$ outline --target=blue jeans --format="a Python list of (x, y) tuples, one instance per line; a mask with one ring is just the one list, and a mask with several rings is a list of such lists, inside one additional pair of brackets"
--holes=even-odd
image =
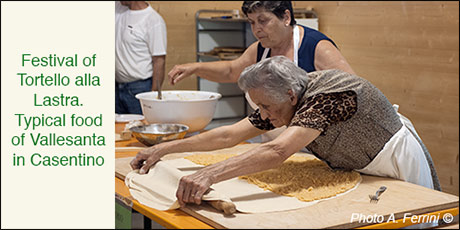
[(134, 95), (145, 92), (150, 92), (152, 88), (152, 77), (145, 80), (141, 80), (127, 83), (115, 83), (115, 108), (117, 114), (142, 114), (142, 110), (141, 108), (140, 101)]

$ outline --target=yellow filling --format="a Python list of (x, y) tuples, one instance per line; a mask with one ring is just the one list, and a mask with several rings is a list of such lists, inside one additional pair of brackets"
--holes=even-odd
[[(279, 167), (239, 177), (266, 190), (269, 190), (280, 195), (295, 197), (301, 201), (312, 201), (331, 197), (349, 190), (356, 186), (361, 177), (358, 172), (352, 171), (333, 170), (325, 163), (315, 158), (311, 158), (306, 156), (298, 156), (294, 155), (290, 157)], [(237, 154), (198, 154), (185, 157), (185, 158), (197, 164), (203, 165), (207, 166), (227, 159)]]

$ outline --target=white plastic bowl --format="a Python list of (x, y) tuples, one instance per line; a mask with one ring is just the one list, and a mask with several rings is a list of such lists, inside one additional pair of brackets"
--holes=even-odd
[(136, 98), (140, 100), (143, 113), (146, 121), (151, 124), (158, 123), (186, 124), (189, 128), (189, 132), (194, 132), (204, 129), (209, 123), (211, 121), (215, 111), (218, 99), (222, 98), (221, 94), (213, 92), (201, 91), (172, 90), (170, 91), (162, 91), (162, 100), (157, 99), (157, 92), (155, 91), (142, 93), (136, 95)]

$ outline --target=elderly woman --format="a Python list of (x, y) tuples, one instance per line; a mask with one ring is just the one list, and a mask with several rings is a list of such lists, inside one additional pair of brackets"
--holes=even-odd
[(396, 178), (430, 188), (441, 190), (430, 155), (419, 138), (409, 126), (410, 122), (399, 115), (384, 95), (374, 86), (366, 80), (354, 75), (338, 70), (330, 70), (307, 73), (285, 57), (277, 56), (262, 61), (245, 69), (238, 82), (241, 89), (249, 94), (251, 99), (260, 107), (247, 118), (233, 125), (220, 127), (186, 139), (160, 144), (140, 152), (131, 163), (132, 168), (141, 168), (140, 173), (144, 173), (165, 154), (176, 152), (212, 150), (232, 146), (270, 129), (286, 125), (287, 129), (275, 139), (242, 154), (204, 168), (191, 175), (182, 177), (176, 194), (181, 205), (187, 202), (200, 203), (201, 197), (212, 184), (235, 177), (273, 168), (278, 166), (290, 156), (305, 146), (318, 158), (326, 162), (331, 168), (353, 170), (368, 174)]
[[(174, 66), (168, 75), (171, 84), (174, 84), (181, 80), (194, 74), (211, 81), (220, 82), (237, 82), (240, 75), (244, 68), (268, 57), (281, 55), (287, 57), (307, 72), (330, 69), (339, 69), (354, 74), (354, 72), (340, 52), (332, 40), (320, 32), (303, 26), (297, 25), (294, 16), (291, 1), (243, 1), (242, 10), (247, 17), (254, 35), (258, 40), (246, 49), (244, 53), (237, 59), (230, 61), (204, 62), (191, 63)], [(266, 135), (262, 136), (262, 141), (271, 140), (279, 134), (279, 130)], [(246, 95), (252, 108), (256, 110), (256, 107)]]

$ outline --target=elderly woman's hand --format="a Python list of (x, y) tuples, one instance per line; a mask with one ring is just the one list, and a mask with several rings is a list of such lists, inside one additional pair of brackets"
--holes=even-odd
[(193, 74), (195, 70), (196, 67), (194, 66), (198, 63), (187, 63), (189, 64), (175, 65), (173, 68), (168, 74), (170, 84), (173, 85), (183, 79)]
[(179, 184), (176, 194), (176, 196), (180, 205), (183, 206), (187, 203), (195, 203), (199, 205), (201, 203), (202, 197), (208, 190), (213, 183), (212, 180), (212, 176), (208, 173), (203, 170), (200, 170), (195, 173), (181, 178)]
[(162, 156), (162, 155), (158, 149), (154, 147), (144, 149), (138, 152), (135, 158), (130, 162), (130, 166), (134, 169), (140, 169), (138, 173), (143, 174), (148, 173), (150, 167), (154, 165), (155, 163), (159, 161)]

